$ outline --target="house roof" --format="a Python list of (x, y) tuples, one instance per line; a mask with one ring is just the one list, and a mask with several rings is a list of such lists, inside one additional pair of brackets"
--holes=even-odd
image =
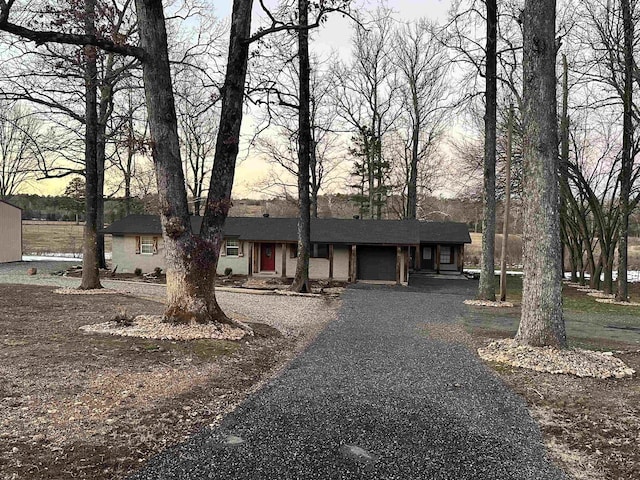
[[(311, 241), (315, 243), (389, 245), (412, 245), (420, 243), (449, 243), (454, 244), (471, 243), (467, 227), (464, 223), (442, 222), (421, 222), (413, 220), (366, 220), (322, 218), (311, 220)], [(226, 237), (236, 237), (241, 240), (271, 242), (297, 242), (297, 218), (255, 217), (228, 217), (225, 223), (224, 232)], [(113, 223), (102, 232), (115, 235), (161, 235), (160, 217), (152, 215), (131, 215)], [(193, 231), (199, 231), (203, 217), (191, 217)]]
[(17, 209), (22, 211), (22, 208), (12, 204), (12, 203), (9, 202), (4, 200), (0, 200), (0, 203), (5, 204), (9, 206)]
[(421, 243), (431, 243), (450, 244), (471, 243), (471, 240), (468, 227), (465, 223), (453, 222), (425, 222), (421, 221), (419, 224), (419, 234)]

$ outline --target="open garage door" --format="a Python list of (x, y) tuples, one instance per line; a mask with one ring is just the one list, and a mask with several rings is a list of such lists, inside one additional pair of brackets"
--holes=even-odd
[(373, 280), (396, 281), (396, 247), (364, 246), (357, 246), (357, 280)]

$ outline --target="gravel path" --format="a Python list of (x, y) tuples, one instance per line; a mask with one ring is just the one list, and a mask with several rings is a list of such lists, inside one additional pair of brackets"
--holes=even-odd
[(529, 415), (523, 401), (512, 393), (465, 347), (428, 338), (429, 323), (452, 323), (465, 310), (461, 301), (468, 297), (471, 282), (449, 281), (445, 287), (425, 292), (414, 286), (410, 290), (377, 288), (349, 289), (344, 296), (340, 315), (299, 358), (293, 361), (283, 374), (250, 398), (215, 429), (204, 429), (185, 443), (158, 456), (132, 478), (137, 480), (154, 479), (461, 479), (561, 479), (566, 477), (546, 460), (539, 430)]

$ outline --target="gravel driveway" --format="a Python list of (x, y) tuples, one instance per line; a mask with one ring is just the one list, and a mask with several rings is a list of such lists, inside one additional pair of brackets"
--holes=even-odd
[(474, 479), (560, 479), (566, 476), (547, 461), (539, 431), (521, 399), (513, 394), (465, 346), (429, 338), (429, 324), (453, 322), (465, 310), (461, 300), (469, 296), (469, 282), (449, 281), (444, 288), (413, 287), (409, 289), (387, 288), (350, 288), (345, 294), (339, 316), (300, 357), (293, 361), (283, 374), (250, 398), (216, 428), (201, 431), (185, 443), (158, 456), (131, 478), (136, 479)]

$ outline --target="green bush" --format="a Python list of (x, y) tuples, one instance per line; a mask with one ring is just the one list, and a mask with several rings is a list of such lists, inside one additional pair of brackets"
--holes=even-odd
[(134, 273), (137, 276), (142, 276), (142, 269), (140, 268), (135, 268)]
[(159, 267), (155, 267), (154, 272), (155, 275), (159, 277), (162, 273), (162, 268)]
[(228, 267), (226, 267), (224, 271), (224, 275), (226, 276), (230, 276), (232, 273), (232, 268)]

